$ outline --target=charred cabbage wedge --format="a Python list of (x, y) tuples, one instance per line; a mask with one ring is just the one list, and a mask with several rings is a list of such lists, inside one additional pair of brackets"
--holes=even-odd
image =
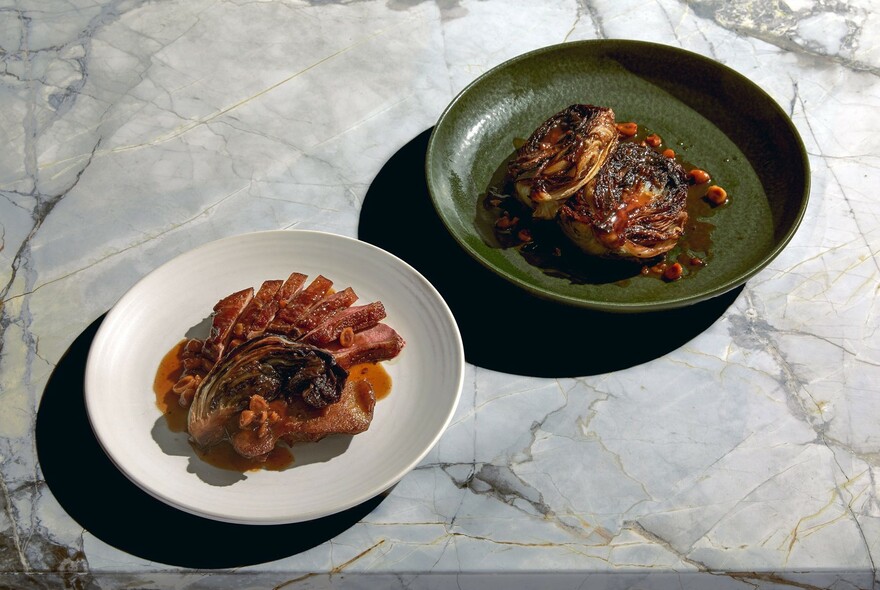
[(585, 252), (598, 255), (629, 258), (651, 258), (671, 250), (683, 234), (687, 217), (686, 207), (688, 183), (686, 173), (680, 164), (648, 147), (634, 143), (621, 143), (596, 177), (559, 209), (558, 221), (564, 233)]
[(188, 413), (188, 431), (193, 441), (200, 446), (207, 447), (232, 437), (238, 426), (235, 420), (240, 413), (250, 407), (252, 398), (258, 396), (267, 402), (281, 398), (293, 403), (299, 398), (312, 408), (322, 408), (339, 400), (348, 375), (338, 364), (332, 354), (320, 348), (279, 335), (265, 335), (250, 340), (231, 350), (207, 374), (197, 389)]
[(516, 197), (533, 210), (533, 217), (540, 219), (552, 219), (563, 202), (581, 188), (594, 177), (618, 143), (618, 135), (613, 111), (608, 108), (590, 105), (575, 104), (554, 115), (539, 126), (518, 150), (508, 166), (508, 173), (513, 178)]

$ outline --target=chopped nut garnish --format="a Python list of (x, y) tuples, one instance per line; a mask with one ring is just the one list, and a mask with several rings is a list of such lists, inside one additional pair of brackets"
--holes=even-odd
[(243, 410), (240, 415), (239, 425), (243, 428), (251, 424), (256, 416), (255, 412), (248, 410)]
[(354, 330), (350, 327), (346, 327), (341, 331), (339, 338), (339, 344), (344, 348), (351, 346), (354, 342)]
[(623, 123), (620, 123), (616, 125), (619, 134), (627, 137), (631, 137), (637, 134), (638, 128), (637, 124), (634, 122), (627, 122)]
[(724, 204), (728, 198), (727, 192), (721, 187), (716, 185), (710, 187), (707, 190), (705, 197), (710, 203), (716, 206)]
[(663, 272), (663, 278), (668, 281), (674, 281), (679, 279), (683, 274), (683, 268), (680, 263), (676, 262), (666, 268)]

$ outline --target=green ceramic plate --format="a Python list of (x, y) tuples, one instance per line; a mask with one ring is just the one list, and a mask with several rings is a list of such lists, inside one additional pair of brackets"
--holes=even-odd
[[(426, 155), (426, 180), (436, 211), (453, 237), (475, 259), (504, 278), (535, 295), (571, 305), (611, 311), (650, 311), (690, 305), (736, 288), (766, 266), (791, 239), (803, 216), (809, 196), (809, 166), (803, 143), (790, 119), (761, 88), (731, 69), (705, 57), (670, 46), (625, 40), (599, 40), (567, 43), (536, 50), (499, 65), (472, 82), (447, 107), (432, 131)], [(483, 199), (514, 149), (515, 142), (524, 138), (551, 115), (576, 102), (612, 107), (619, 121), (635, 121), (656, 133), (684, 159), (712, 173), (714, 182), (726, 188), (731, 200), (704, 220), (712, 225), (710, 259), (706, 266), (674, 283), (636, 274), (624, 278), (587, 280), (553, 272), (532, 263), (515, 247), (501, 248), (484, 218)]]

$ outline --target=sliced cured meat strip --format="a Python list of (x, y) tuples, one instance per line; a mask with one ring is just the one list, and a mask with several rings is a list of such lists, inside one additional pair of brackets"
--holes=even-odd
[(334, 283), (322, 275), (318, 275), (309, 285), (302, 289), (282, 308), (278, 311), (268, 326), (267, 331), (286, 335), (295, 338), (301, 335), (303, 331), (296, 327), (297, 322), (312, 306), (325, 297)]
[(276, 308), (275, 307), (276, 314), (279, 309), (286, 307), (290, 302), (300, 291), (305, 284), (307, 279), (307, 275), (297, 272), (292, 272), (285, 281), (276, 294), (275, 300)]
[(251, 301), (254, 295), (254, 289), (250, 287), (234, 293), (222, 299), (214, 306), (212, 324), (209, 335), (203, 344), (202, 351), (204, 357), (215, 363), (220, 359), (231, 336), (233, 328), (239, 316)]
[(297, 321), (296, 326), (304, 333), (311, 331), (329, 319), (335, 314), (340, 311), (351, 306), (358, 298), (351, 287), (348, 287), (341, 291), (328, 295), (314, 305), (303, 315)]
[(244, 337), (247, 341), (265, 333), (279, 311), (287, 306), (290, 302), (301, 290), (307, 278), (304, 273), (292, 272), (276, 291), (274, 297), (263, 306), (247, 323), (247, 329)]
[(392, 359), (398, 355), (405, 345), (405, 341), (393, 328), (383, 323), (379, 323), (371, 328), (355, 333), (353, 342), (350, 346), (344, 347), (338, 342), (331, 343), (325, 347), (335, 358), (340, 367), (346, 370), (357, 364), (370, 362), (374, 363)]
[(302, 337), (303, 341), (318, 346), (324, 346), (338, 340), (344, 329), (349, 328), (356, 332), (372, 327), (386, 317), (386, 312), (384, 306), (379, 300), (368, 304), (349, 307), (337, 313), (322, 324)]
[(263, 332), (270, 319), (275, 315), (275, 310), (272, 305), (279, 290), (283, 284), (283, 280), (265, 280), (247, 306), (240, 314), (233, 327), (229, 346), (236, 346), (255, 335)]

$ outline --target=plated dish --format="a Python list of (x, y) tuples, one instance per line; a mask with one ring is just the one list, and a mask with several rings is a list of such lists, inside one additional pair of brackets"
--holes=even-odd
[[(388, 489), (421, 461), (443, 434), (457, 406), (463, 380), (464, 358), (460, 334), (448, 307), (432, 285), (410, 266), (385, 251), (355, 239), (314, 231), (267, 231), (220, 239), (179, 256), (147, 275), (119, 300), (104, 320), (89, 351), (85, 382), (86, 407), (96, 437), (112, 461), (129, 479), (151, 495), (186, 512), (221, 521), (250, 524), (282, 524), (318, 518), (350, 508)], [(293, 463), (280, 469), (234, 470), (201, 460), (186, 433), (171, 430), (158, 407), (152, 385), (162, 359), (183, 337), (194, 338), (210, 329), (212, 306), (230, 294), (290, 274), (294, 270), (307, 275), (331, 277), (340, 287), (351, 286), (365, 302), (381, 301), (386, 311), (385, 321), (406, 338), (406, 347), (382, 365), (392, 384), (390, 394), (376, 402), (369, 428), (357, 434), (332, 434), (314, 442), (292, 443)], [(187, 290), (171, 288), (187, 277)]]
[[(636, 41), (602, 40), (567, 43), (536, 50), (499, 65), (470, 84), (446, 108), (431, 133), (425, 163), (428, 188), (436, 211), (451, 235), (468, 254), (496, 274), (533, 294), (562, 303), (607, 311), (630, 312), (662, 310), (689, 305), (734, 289), (763, 268), (789, 243), (805, 212), (809, 191), (809, 166), (803, 144), (791, 120), (765, 92), (742, 75), (706, 57), (669, 46)], [(510, 169), (519, 172), (523, 168), (512, 164), (524, 143), (547, 121), (575, 105), (600, 105), (613, 108), (618, 122), (636, 121), (645, 134), (663, 138), (664, 148), (673, 149), (675, 158), (706, 171), (731, 196), (729, 205), (706, 211), (689, 211), (689, 222), (711, 238), (711, 257), (699, 258), (705, 264), (682, 280), (664, 281), (640, 274), (637, 267), (610, 263), (600, 256), (578, 265), (562, 265), (550, 255), (536, 256), (533, 249), (505, 243), (493, 229), (498, 214), (485, 205)], [(563, 191), (536, 193), (562, 205), (561, 198), (573, 199)], [(536, 216), (551, 217), (544, 203), (531, 202)], [(556, 141), (558, 133), (550, 126), (549, 137)], [(569, 235), (582, 230), (569, 224)]]

